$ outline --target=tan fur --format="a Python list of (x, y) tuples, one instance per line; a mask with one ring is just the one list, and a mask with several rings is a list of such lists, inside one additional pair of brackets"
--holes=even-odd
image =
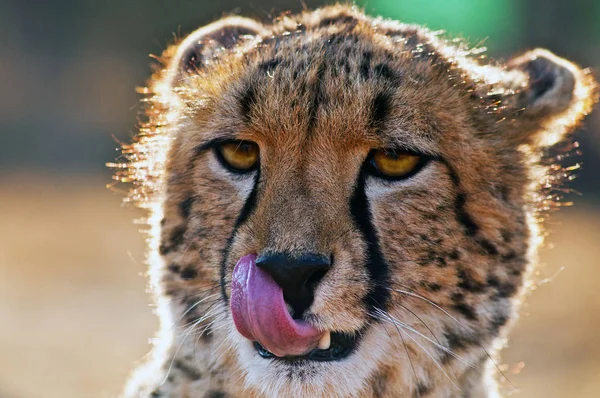
[[(426, 397), (496, 397), (494, 357), (516, 312), (541, 240), (536, 219), (540, 206), (544, 206), (543, 185), (553, 181), (543, 149), (563, 139), (590, 110), (596, 97), (595, 84), (588, 73), (546, 51), (536, 50), (504, 64), (479, 64), (466, 49), (456, 47), (423, 28), (367, 17), (354, 7), (333, 6), (295, 16), (283, 16), (267, 27), (243, 18), (227, 18), (194, 33), (165, 51), (162, 69), (156, 72), (147, 89), (147, 119), (135, 143), (123, 149), (129, 160), (115, 178), (134, 184), (132, 199), (149, 210), (149, 249), (150, 279), (162, 325), (151, 359), (136, 371), (125, 392), (127, 397)], [(251, 344), (235, 330), (225, 300), (230, 294), (228, 283), (235, 261), (245, 254), (274, 251), (331, 253), (336, 262), (319, 286), (305, 319), (324, 330), (363, 334), (356, 351), (344, 361), (294, 365), (260, 358)], [(433, 158), (419, 173), (406, 180), (390, 183), (370, 176), (364, 179), (364, 191), (378, 246), (388, 268), (388, 276), (377, 283), (367, 268), (369, 241), (353, 216), (352, 202), (363, 162), (371, 150), (401, 145)], [(202, 145), (219, 137), (251, 140), (260, 146), (260, 179), (232, 177)], [(366, 304), (375, 291), (386, 292), (385, 313)], [(238, 218), (250, 196), (255, 194), (254, 205), (241, 224)], [(200, 64), (187, 69), (191, 49), (197, 48)], [(376, 119), (378, 104), (386, 109)]]

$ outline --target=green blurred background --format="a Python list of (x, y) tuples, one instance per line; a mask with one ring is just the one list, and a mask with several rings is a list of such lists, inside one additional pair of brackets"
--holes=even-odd
[[(139, 107), (134, 87), (143, 85), (149, 73), (150, 54), (159, 54), (177, 33), (182, 35), (221, 16), (235, 13), (266, 21), (286, 10), (297, 11), (326, 4), (320, 1), (258, 0), (249, 1), (151, 0), (41, 1), (0, 0), (0, 271), (0, 398), (23, 397), (102, 397), (117, 394), (134, 362), (148, 351), (148, 340), (157, 326), (144, 291), (143, 240), (131, 220), (139, 215), (135, 210), (120, 206), (121, 196), (104, 188), (111, 175), (103, 164), (116, 158), (117, 141), (131, 140)], [(546, 226), (550, 236), (543, 251), (539, 280), (552, 276), (565, 267), (550, 283), (541, 285), (532, 296), (501, 363), (524, 397), (600, 397), (600, 347), (595, 341), (600, 323), (600, 298), (597, 291), (600, 232), (600, 111), (591, 114), (576, 135), (581, 145), (583, 168), (571, 187), (580, 194), (567, 195), (576, 205), (554, 214)], [(445, 29), (451, 37), (462, 36), (475, 45), (486, 45), (490, 57), (504, 59), (530, 48), (543, 46), (584, 66), (600, 67), (600, 1), (585, 0), (372, 0), (358, 2), (368, 13), (426, 25), (434, 30)]]

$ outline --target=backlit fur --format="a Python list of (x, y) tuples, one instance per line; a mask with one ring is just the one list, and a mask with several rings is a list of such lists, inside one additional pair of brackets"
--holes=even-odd
[[(590, 110), (595, 99), (595, 84), (588, 72), (542, 49), (529, 52), (504, 64), (484, 64), (479, 54), (423, 28), (366, 16), (354, 7), (338, 5), (295, 16), (283, 16), (269, 25), (231, 16), (199, 30), (167, 49), (146, 90), (146, 114), (135, 142), (123, 148), (128, 162), (118, 165), (117, 180), (133, 183), (131, 199), (149, 211), (148, 255), (150, 282), (162, 326), (149, 360), (136, 371), (125, 390), (128, 397), (497, 397), (495, 357), (527, 286), (541, 236), (537, 219), (540, 209), (548, 206), (547, 189), (558, 179), (544, 158), (546, 149), (564, 139)], [(316, 252), (334, 256), (334, 266), (317, 287), (315, 300), (304, 318), (323, 330), (361, 334), (357, 350), (343, 361), (294, 364), (261, 358), (249, 342), (235, 330), (227, 304), (231, 272), (237, 260), (245, 254), (270, 252)], [(404, 181), (390, 182), (363, 174), (362, 166), (372, 148), (404, 147), (432, 159), (420, 172)], [(260, 170), (244, 177), (230, 174), (205, 145), (213, 139), (250, 139), (260, 146)]]

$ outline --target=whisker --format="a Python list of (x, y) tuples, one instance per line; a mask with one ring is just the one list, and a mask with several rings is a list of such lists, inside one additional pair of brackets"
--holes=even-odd
[(474, 369), (476, 369), (476, 366), (467, 360), (461, 357), (448, 348), (434, 341), (421, 333), (404, 322), (397, 319), (387, 312), (385, 312), (378, 308), (375, 309), (380, 313), (383, 314), (396, 322), (404, 329), (412, 332), (423, 338), (437, 347), (447, 353)]
[[(459, 391), (461, 391), (459, 387), (455, 383), (431, 353), (422, 346), (417, 340), (407, 333), (407, 336), (424, 351), (434, 363), (443, 373), (453, 386)], [(403, 325), (398, 325), (394, 319), (388, 314), (380, 309), (376, 309), (383, 317), (379, 319), (385, 320), (401, 328), (407, 330)]]
[[(433, 301), (415, 293), (414, 293), (400, 289), (394, 289), (387, 287), (387, 289), (413, 297), (424, 301), (428, 303), (444, 313), (456, 323), (464, 330), (471, 332), (447, 311), (439, 305)], [(517, 388), (500, 368), (496, 362), (486, 349), (478, 341), (477, 344), (484, 352), (494, 365), (495, 367), (502, 376), (513, 388)]]

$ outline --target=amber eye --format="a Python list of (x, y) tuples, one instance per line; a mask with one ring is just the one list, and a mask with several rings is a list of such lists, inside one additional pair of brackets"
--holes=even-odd
[(248, 172), (254, 170), (258, 164), (259, 158), (259, 148), (257, 144), (247, 141), (229, 141), (227, 142), (221, 143), (216, 146), (216, 152), (219, 159), (224, 165), (232, 171), (240, 173)]
[(424, 157), (416, 154), (400, 151), (394, 151), (376, 150), (371, 156), (370, 165), (374, 174), (383, 178), (396, 180), (406, 178), (417, 172), (421, 167), (423, 165)]

